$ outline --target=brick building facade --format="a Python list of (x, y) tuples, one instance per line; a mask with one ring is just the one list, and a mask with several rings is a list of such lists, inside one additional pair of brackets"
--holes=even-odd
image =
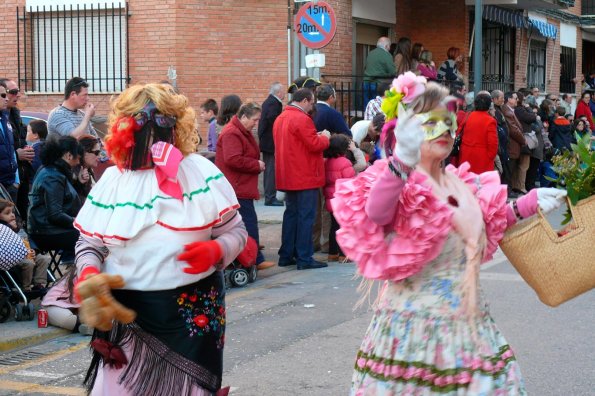
[[(557, 31), (556, 38), (544, 38), (535, 27), (512, 28), (496, 21), (484, 17), (484, 51), (486, 59), (484, 63), (484, 89), (501, 88), (517, 89), (531, 85), (539, 85), (542, 92), (560, 93), (561, 64), (560, 60), (561, 44), (561, 36), (573, 29), (576, 36), (573, 41), (576, 57), (571, 78), (582, 76), (582, 38), (580, 26), (566, 23), (565, 30), (561, 29), (562, 21), (535, 10), (529, 10), (506, 8), (497, 8), (503, 12), (522, 13), (525, 19), (541, 21), (555, 27)], [(427, 50), (432, 51), (437, 65), (446, 58), (446, 50), (450, 47), (459, 47), (466, 57), (464, 73), (468, 79), (473, 77), (469, 69), (473, 61), (470, 53), (473, 24), (473, 7), (467, 6), (464, 1), (454, 2), (446, 0), (438, 0), (430, 2), (421, 2), (413, 0), (401, 0), (397, 9), (397, 36), (406, 36), (411, 38), (413, 42), (421, 42)], [(490, 84), (489, 63), (494, 63), (499, 56), (497, 52), (490, 52), (487, 30), (499, 27), (510, 30), (514, 44), (510, 46), (513, 53), (510, 60), (511, 68), (510, 84)], [(545, 79), (531, 79), (529, 75), (529, 56), (531, 49), (542, 45), (546, 48), (542, 65)], [(576, 0), (574, 7), (564, 8), (562, 12), (577, 16), (581, 16), (581, 0)], [(581, 92), (580, 78), (570, 89), (566, 80), (564, 92), (573, 94)], [(417, 22), (424, 20), (423, 25)], [(506, 18), (507, 24), (511, 18)], [(494, 41), (501, 40), (500, 36)], [(498, 2), (485, 2), (493, 4)]]

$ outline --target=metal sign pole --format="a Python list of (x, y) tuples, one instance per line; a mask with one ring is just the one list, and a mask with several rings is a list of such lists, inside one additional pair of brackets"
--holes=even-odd
[(483, 11), (482, 0), (475, 0), (475, 42), (474, 65), (474, 93), (476, 97), (481, 89), (482, 79), (482, 55), (483, 49), (482, 26), (483, 28), (482, 11)]
[(291, 4), (291, 0), (287, 0), (287, 58), (287, 87), (291, 86), (292, 81), (291, 74), (292, 63), (291, 50), (292, 23)]

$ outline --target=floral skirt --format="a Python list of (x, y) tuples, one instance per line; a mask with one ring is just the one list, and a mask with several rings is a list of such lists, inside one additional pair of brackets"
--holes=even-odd
[(221, 385), (224, 336), (225, 328), (224, 282), (221, 272), (217, 272), (198, 282), (171, 290), (153, 291), (113, 290), (114, 297), (125, 306), (137, 312), (136, 322), (126, 325), (116, 323), (110, 332), (96, 331), (91, 342), (93, 357), (85, 382), (92, 394), (171, 395), (205, 395), (217, 392)]
[(351, 396), (443, 395), (526, 395), (519, 366), (511, 349), (501, 334), (484, 305), (479, 317), (471, 323), (466, 318), (438, 316), (430, 312), (382, 309), (376, 311), (357, 356), (352, 383)]

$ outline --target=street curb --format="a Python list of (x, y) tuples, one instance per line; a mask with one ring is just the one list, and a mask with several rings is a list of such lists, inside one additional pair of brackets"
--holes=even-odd
[(73, 332), (68, 330), (59, 328), (55, 328), (44, 332), (43, 333), (25, 337), (6, 340), (0, 341), (0, 353), (10, 352), (17, 349), (34, 345), (40, 343), (72, 333)]

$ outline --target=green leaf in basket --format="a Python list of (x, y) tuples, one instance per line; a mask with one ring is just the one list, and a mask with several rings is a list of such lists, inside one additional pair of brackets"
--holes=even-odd
[(577, 203), (579, 199), (579, 193), (573, 186), (569, 186), (567, 189), (567, 191), (568, 197), (573, 205)]
[(553, 169), (557, 176), (554, 178), (547, 177), (547, 179), (555, 183), (557, 187), (567, 189), (569, 198), (574, 205), (580, 200), (595, 195), (595, 152), (592, 147), (591, 138), (591, 133), (582, 135), (575, 133), (576, 143), (571, 145), (572, 150), (565, 150), (560, 154), (553, 158)]
[(565, 225), (571, 222), (572, 218), (572, 214), (569, 208), (565, 211), (563, 222), (562, 220), (561, 225)]

